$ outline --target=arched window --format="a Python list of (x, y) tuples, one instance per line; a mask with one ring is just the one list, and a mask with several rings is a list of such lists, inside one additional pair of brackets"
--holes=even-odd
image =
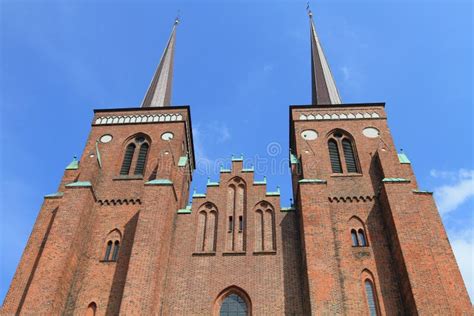
[(360, 173), (360, 170), (356, 153), (355, 145), (353, 140), (351, 136), (345, 132), (337, 130), (328, 135), (328, 146), (331, 165), (332, 171), (334, 173)]
[(266, 201), (261, 201), (256, 205), (255, 216), (255, 251), (259, 252), (263, 251), (267, 252), (275, 251), (275, 234), (274, 211), (272, 205)]
[(363, 247), (367, 246), (367, 244), (364, 231), (363, 229), (359, 229), (358, 232), (359, 245)]
[(355, 156), (353, 148), (352, 143), (351, 141), (347, 139), (343, 139), (342, 141), (342, 145), (346, 164), (347, 172), (352, 173), (357, 173), (358, 171), (357, 165), (356, 163)]
[(117, 239), (114, 243), (114, 248), (112, 257), (112, 261), (117, 261), (118, 257), (119, 250), (120, 244), (120, 243)]
[(341, 165), (339, 152), (337, 142), (332, 139), (328, 141), (328, 144), (330, 159), (333, 174), (334, 173), (342, 173), (342, 167)]
[(117, 261), (119, 252), (120, 245), (121, 235), (120, 231), (117, 229), (115, 229), (110, 232), (109, 233), (106, 238), (106, 247), (104, 259), (103, 261), (109, 262), (113, 262)]
[[(140, 135), (134, 137), (127, 146), (125, 151), (121, 169), (119, 174), (125, 176), (129, 175), (132, 164), (135, 164), (134, 175), (143, 175), (145, 169), (148, 151), (149, 151), (150, 142), (147, 137)], [(135, 149), (139, 146), (139, 151), (137, 156), (135, 159)]]
[(367, 247), (368, 245), (368, 241), (364, 223), (360, 218), (356, 216), (352, 216), (349, 220), (348, 224), (350, 228), (351, 238), (351, 242), (353, 247)]
[(136, 166), (134, 174), (137, 175), (143, 175), (144, 170), (149, 146), (148, 143), (143, 143), (140, 148), (136, 164)]
[(132, 143), (127, 146), (124, 156), (120, 173), (122, 175), (128, 175), (130, 170), (130, 168), (135, 150), (136, 146), (134, 143)]
[(238, 295), (233, 293), (233, 294), (228, 295), (222, 302), (219, 314), (221, 316), (245, 316), (249, 315), (248, 310), (248, 308), (246, 302)]
[(228, 181), (227, 208), (227, 214), (229, 229), (226, 235), (226, 251), (245, 251), (246, 243), (246, 229), (245, 225), (246, 221), (246, 185), (244, 180), (239, 177), (235, 177)]
[(354, 230), (355, 229), (351, 230), (352, 246), (358, 246), (359, 244), (356, 231)]
[(373, 284), (369, 279), (365, 280), (365, 287), (367, 302), (370, 316), (377, 316), (378, 314), (376, 296)]
[(217, 219), (217, 208), (213, 203), (207, 202), (201, 206), (198, 215), (197, 229), (196, 244), (196, 252), (214, 252), (216, 248)]
[(96, 314), (97, 306), (95, 302), (93, 302), (89, 304), (87, 308), (86, 315), (87, 316), (95, 316)]

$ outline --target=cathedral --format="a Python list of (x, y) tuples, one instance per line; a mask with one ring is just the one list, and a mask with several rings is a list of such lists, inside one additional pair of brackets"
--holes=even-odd
[(0, 313), (6, 315), (236, 315), (467, 315), (472, 313), (472, 306), (431, 192), (419, 188), (408, 157), (396, 150), (388, 125), (383, 103), (342, 103), (315, 27), (309, 11), (312, 87), (312, 103), (289, 106), (290, 167), (293, 205), (280, 205), (280, 191), (268, 191), (265, 178), (244, 165), (243, 158), (233, 156), (231, 168), (221, 168), (219, 181), (207, 183), (206, 193), (190, 192), (195, 160), (190, 106), (174, 106), (171, 102), (177, 19), (161, 59), (140, 107), (94, 109), (90, 132), (81, 157), (68, 164), (56, 192), (46, 195)]

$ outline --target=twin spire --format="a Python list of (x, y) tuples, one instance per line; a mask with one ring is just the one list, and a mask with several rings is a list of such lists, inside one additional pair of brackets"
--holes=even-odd
[[(312, 86), (312, 105), (316, 106), (321, 105), (341, 104), (342, 103), (334, 80), (325, 56), (316, 31), (311, 10), (307, 9), (310, 21), (311, 60)], [(180, 20), (176, 17), (171, 34), (165, 49), (143, 101), (141, 107), (162, 107), (171, 105), (172, 84), (173, 76), (173, 69), (176, 35), (176, 28)]]

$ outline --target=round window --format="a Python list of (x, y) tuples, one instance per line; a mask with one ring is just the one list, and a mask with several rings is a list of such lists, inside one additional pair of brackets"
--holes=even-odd
[(108, 134), (106, 134), (100, 137), (100, 142), (104, 143), (108, 143), (109, 142), (113, 139), (112, 135)]
[(174, 135), (174, 134), (170, 132), (166, 132), (162, 134), (161, 137), (162, 140), (168, 141), (172, 139), (173, 139)]
[(306, 140), (314, 140), (318, 137), (318, 133), (314, 130), (305, 130), (301, 133), (301, 137)]
[(378, 129), (371, 127), (366, 127), (368, 128), (364, 128), (362, 132), (364, 136), (365, 136), (369, 138), (375, 138), (379, 137), (380, 133)]

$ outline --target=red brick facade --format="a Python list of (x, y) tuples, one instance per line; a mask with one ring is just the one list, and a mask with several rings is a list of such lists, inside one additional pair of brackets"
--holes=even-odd
[[(244, 168), (241, 158), (233, 158), (231, 170), (222, 169), (219, 182), (209, 182), (205, 194), (193, 193), (191, 206), (187, 204), (194, 161), (189, 107), (96, 110), (87, 144), (79, 163), (68, 166), (57, 193), (46, 196), (2, 309), (2, 314), (153, 315), (218, 315), (224, 300), (232, 294), (239, 296), (247, 307), (247, 315), (369, 314), (369, 283), (373, 291), (374, 307), (378, 315), (461, 315), (471, 313), (471, 304), (431, 194), (419, 190), (409, 162), (397, 154), (388, 128), (383, 104), (348, 104), (335, 106), (294, 106), (290, 108), (290, 142), (292, 150), (291, 165), (295, 208), (280, 207), (279, 192), (268, 192), (265, 181), (255, 178), (253, 170)], [(134, 154), (128, 175), (122, 174), (122, 161), (128, 146), (136, 141), (137, 151), (142, 141), (150, 145), (143, 175), (132, 174), (141, 156)], [(328, 146), (332, 138), (339, 146), (341, 172), (333, 172)], [(348, 173), (351, 157), (343, 150), (349, 142), (352, 146), (355, 169)], [(112, 135), (112, 141), (103, 142), (102, 135)], [(163, 133), (173, 133), (168, 141)]]

